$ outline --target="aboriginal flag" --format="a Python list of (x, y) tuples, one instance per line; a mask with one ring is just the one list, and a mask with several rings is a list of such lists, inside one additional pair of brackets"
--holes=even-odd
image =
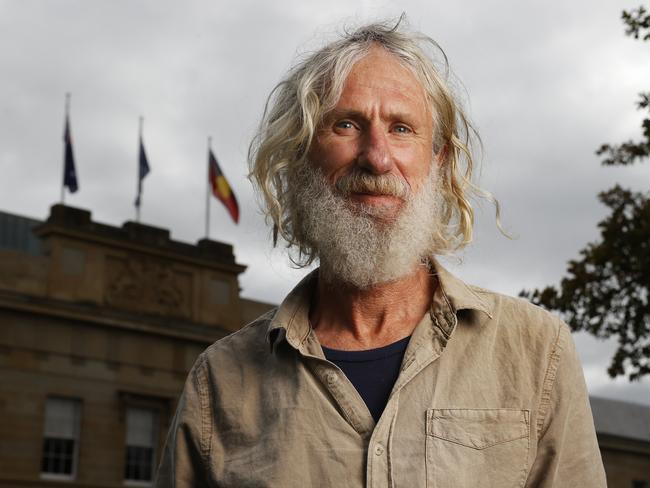
[(69, 120), (68, 116), (66, 115), (64, 135), (64, 165), (63, 186), (68, 188), (71, 193), (75, 193), (78, 189), (78, 184), (74, 158)]
[(234, 222), (238, 224), (239, 216), (239, 209), (237, 201), (228, 182), (223, 174), (211, 149), (209, 151), (209, 181), (213, 195), (223, 203), (227, 209)]

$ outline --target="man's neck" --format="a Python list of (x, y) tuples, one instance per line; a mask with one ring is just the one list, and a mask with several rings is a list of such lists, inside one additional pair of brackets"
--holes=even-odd
[(396, 281), (382, 284), (362, 290), (336, 283), (326, 283), (319, 279), (309, 314), (309, 318), (320, 343), (327, 347), (344, 350), (359, 350), (375, 348), (390, 344), (411, 334), (429, 308), (435, 288), (435, 280), (427, 266), (418, 265), (412, 273)]

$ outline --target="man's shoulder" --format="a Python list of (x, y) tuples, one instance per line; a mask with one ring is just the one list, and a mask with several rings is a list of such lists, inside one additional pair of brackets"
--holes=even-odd
[(547, 338), (558, 335), (562, 329), (567, 327), (559, 317), (523, 298), (511, 296), (468, 283), (456, 277), (436, 262), (436, 268), (443, 291), (454, 309), (462, 313), (473, 312), (471, 321), (485, 325), (507, 335), (524, 333), (542, 336)]
[(267, 338), (269, 327), (278, 308), (273, 308), (238, 330), (216, 341), (211, 345), (202, 353), (201, 357), (203, 361), (211, 362), (225, 360), (237, 359), (237, 364), (249, 357), (254, 357), (258, 356), (260, 352), (269, 351), (270, 347)]
[(515, 297), (473, 285), (467, 285), (485, 304), (490, 312), (490, 323), (494, 326), (515, 332), (524, 332), (528, 334), (556, 337), (564, 327), (568, 331), (568, 326), (555, 314), (520, 297)]
[(224, 348), (228, 349), (252, 346), (261, 341), (265, 342), (269, 327), (277, 311), (277, 307), (274, 307), (238, 330), (218, 340), (207, 349), (213, 349), (218, 350)]
[(502, 359), (506, 357), (516, 366), (521, 377), (527, 377), (534, 381), (542, 381), (546, 376), (555, 372), (564, 356), (573, 348), (570, 329), (558, 316), (538, 306), (523, 298), (515, 297), (470, 285), (472, 292), (476, 294), (484, 304), (490, 315), (480, 314), (472, 314), (473, 320), (469, 321), (470, 326), (465, 328), (465, 332), (478, 333), (482, 338), (481, 344), (489, 346), (491, 354), (495, 354)]

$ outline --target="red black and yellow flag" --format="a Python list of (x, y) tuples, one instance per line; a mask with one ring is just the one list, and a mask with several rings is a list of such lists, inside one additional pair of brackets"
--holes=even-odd
[(239, 216), (239, 209), (237, 201), (231, 187), (223, 174), (211, 149), (209, 151), (209, 182), (211, 186), (213, 195), (224, 204), (231, 216), (234, 222), (238, 224)]

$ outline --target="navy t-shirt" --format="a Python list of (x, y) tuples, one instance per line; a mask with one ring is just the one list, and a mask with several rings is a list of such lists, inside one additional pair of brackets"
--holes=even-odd
[(385, 407), (394, 384), (399, 374), (400, 366), (410, 338), (410, 336), (389, 345), (375, 349), (356, 351), (344, 351), (322, 347), (325, 357), (339, 367), (355, 387), (366, 404), (374, 420), (378, 421)]

